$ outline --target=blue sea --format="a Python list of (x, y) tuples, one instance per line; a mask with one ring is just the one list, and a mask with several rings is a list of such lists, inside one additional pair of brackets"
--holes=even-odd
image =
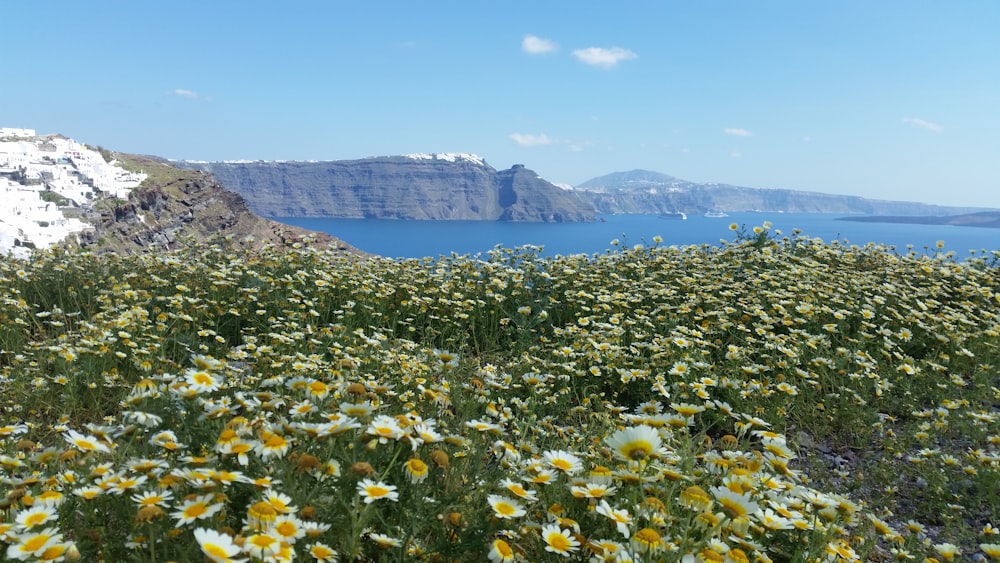
[(283, 223), (331, 234), (366, 252), (393, 258), (412, 258), (484, 254), (498, 245), (509, 247), (528, 245), (542, 246), (545, 256), (604, 253), (613, 248), (612, 241), (618, 240), (621, 245), (652, 244), (655, 236), (662, 237), (662, 245), (719, 244), (721, 239), (732, 240), (736, 237), (729, 227), (733, 223), (751, 229), (770, 220), (773, 230), (780, 230), (788, 236), (796, 228), (811, 238), (820, 238), (827, 242), (835, 240), (861, 245), (871, 242), (893, 245), (899, 253), (906, 253), (910, 244), (917, 252), (936, 251), (937, 241), (944, 241), (944, 251), (955, 251), (957, 259), (968, 258), (970, 250), (1000, 250), (1000, 229), (969, 227), (857, 222), (836, 220), (843, 215), (772, 213), (734, 213), (720, 218), (693, 215), (684, 220), (653, 215), (607, 215), (592, 223), (522, 223), (479, 221), (422, 221), (286, 217), (274, 219)]

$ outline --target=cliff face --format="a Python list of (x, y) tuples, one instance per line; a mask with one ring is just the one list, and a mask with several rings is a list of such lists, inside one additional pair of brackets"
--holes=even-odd
[(197, 243), (218, 243), (249, 250), (268, 244), (283, 246), (294, 244), (308, 237), (318, 245), (353, 254), (364, 254), (332, 236), (282, 224), (261, 217), (252, 213), (240, 195), (226, 190), (209, 174), (187, 170), (181, 170), (150, 157), (119, 155), (119, 159), (130, 166), (150, 172), (150, 177), (125, 200), (109, 199), (99, 201), (90, 208), (78, 210), (79, 217), (94, 227), (75, 236), (75, 245), (98, 252), (114, 252), (130, 254), (167, 249), (188, 239)]
[(575, 191), (581, 199), (589, 202), (601, 213), (672, 213), (741, 212), (756, 211), (769, 212), (886, 215), (923, 215), (967, 213), (982, 210), (968, 207), (948, 207), (909, 202), (874, 200), (860, 197), (780, 189), (766, 189), (742, 187), (722, 184), (697, 184), (655, 172), (637, 170), (611, 174), (590, 180), (576, 187)]
[(596, 218), (593, 207), (583, 201), (573, 192), (559, 188), (540, 178), (534, 172), (516, 164), (512, 169), (497, 172), (495, 178), (501, 211), (500, 220), (515, 221), (542, 221), (553, 222), (590, 221)]
[(228, 189), (241, 194), (253, 211), (266, 217), (318, 217), (441, 220), (592, 221), (597, 218), (593, 208), (571, 192), (560, 189), (521, 166), (498, 172), (473, 155), (417, 155), (409, 157), (385, 157), (346, 161), (306, 162), (180, 162), (180, 166), (210, 172)]

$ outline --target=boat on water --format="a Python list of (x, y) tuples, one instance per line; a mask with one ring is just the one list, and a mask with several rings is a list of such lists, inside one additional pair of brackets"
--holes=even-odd
[(662, 219), (672, 219), (687, 220), (687, 215), (683, 212), (677, 212), (673, 213), (663, 213), (658, 216)]
[(710, 218), (720, 218), (729, 217), (726, 213), (718, 211), (711, 211), (705, 213), (705, 217)]

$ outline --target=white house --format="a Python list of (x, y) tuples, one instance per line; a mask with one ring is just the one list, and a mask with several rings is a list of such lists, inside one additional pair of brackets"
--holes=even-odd
[(0, 138), (11, 137), (35, 137), (36, 133), (34, 129), (12, 128), (4, 128), (0, 127)]
[[(7, 254), (24, 257), (30, 255), (30, 248), (46, 248), (72, 234), (92, 228), (87, 224), (75, 218), (66, 218), (57, 204), (42, 200), (41, 191), (50, 190), (80, 205), (85, 205), (94, 195), (94, 188), (116, 197), (124, 198), (146, 178), (146, 174), (128, 172), (106, 161), (100, 153), (72, 140), (56, 137), (46, 137), (29, 140), (0, 141), (0, 174), (11, 177), (0, 177), (0, 255)], [(30, 129), (0, 128), (0, 139), (14, 137), (35, 137), (35, 131)], [(25, 185), (12, 181), (13, 174), (23, 169), (26, 180), (43, 180)]]
[(26, 141), (0, 142), (0, 168), (11, 168), (15, 169), (21, 166), (25, 166), (33, 161), (38, 152), (34, 144)]

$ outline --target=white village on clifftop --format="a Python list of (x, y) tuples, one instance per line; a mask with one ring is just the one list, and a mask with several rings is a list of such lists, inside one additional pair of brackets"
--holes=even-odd
[(73, 216), (88, 212), (98, 195), (123, 199), (146, 178), (146, 174), (125, 171), (114, 162), (107, 162), (100, 152), (85, 145), (59, 135), (37, 136), (34, 129), (0, 128), (0, 254), (24, 258), (30, 256), (32, 248), (47, 248), (73, 234), (90, 229), (90, 225)]

